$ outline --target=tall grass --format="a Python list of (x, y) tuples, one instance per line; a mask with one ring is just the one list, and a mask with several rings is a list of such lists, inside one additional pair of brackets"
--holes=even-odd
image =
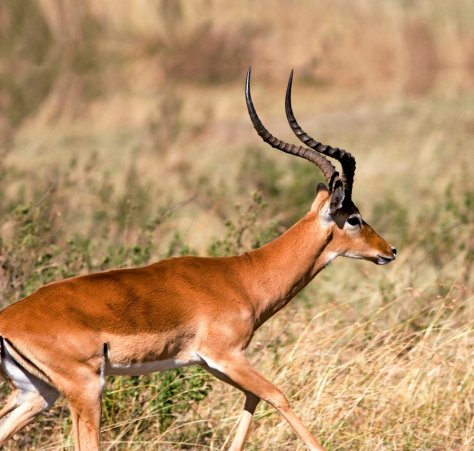
[[(244, 68), (250, 61), (254, 67), (254, 99), (265, 123), (281, 139), (293, 140), (286, 127), (282, 105), (288, 67), (297, 67), (293, 102), (304, 127), (324, 142), (348, 148), (358, 158), (354, 197), (365, 219), (400, 250), (395, 264), (381, 268), (362, 261), (336, 260), (304, 292), (257, 333), (248, 351), (254, 365), (287, 393), (296, 411), (329, 449), (385, 450), (444, 449), (468, 450), (474, 447), (474, 387), (471, 361), (474, 354), (474, 215), (473, 148), (474, 98), (472, 91), (472, 2), (460, 1), (449, 7), (439, 1), (419, 3), (358, 1), (354, 2), (264, 2), (222, 6), (217, 2), (41, 2), (25, 5), (25, 1), (5, 1), (0, 12), (1, 151), (0, 172), (0, 290), (3, 307), (53, 280), (110, 268), (139, 265), (180, 254), (227, 255), (262, 245), (282, 232), (308, 210), (320, 175), (312, 166), (266, 148), (256, 136), (246, 116), (242, 89)], [(110, 378), (104, 398), (102, 435), (105, 449), (220, 449), (228, 445), (243, 403), (241, 395), (195, 368), (136, 378)], [(72, 446), (71, 421), (63, 401), (10, 441), (5, 449), (62, 449)], [(302, 444), (271, 407), (260, 405), (247, 449), (302, 449)]]

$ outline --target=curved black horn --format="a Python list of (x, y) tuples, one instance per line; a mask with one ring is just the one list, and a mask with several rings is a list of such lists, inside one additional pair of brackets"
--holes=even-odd
[(291, 102), (291, 94), (293, 75), (293, 70), (291, 70), (286, 93), (285, 106), (286, 115), (291, 128), (297, 137), (307, 146), (323, 154), (333, 158), (339, 161), (342, 167), (342, 174), (341, 178), (346, 192), (345, 196), (347, 200), (351, 200), (352, 189), (356, 165), (355, 158), (348, 152), (339, 148), (334, 148), (328, 145), (323, 144), (315, 140), (304, 131), (303, 130), (298, 123), (293, 113)]
[(337, 173), (335, 167), (324, 156), (319, 154), (308, 148), (287, 143), (282, 141), (275, 137), (264, 127), (257, 114), (251, 98), (250, 87), (251, 68), (249, 67), (247, 71), (245, 93), (248, 112), (255, 129), (264, 142), (268, 143), (273, 147), (282, 151), (305, 159), (313, 163), (322, 171), (327, 181), (328, 185)]

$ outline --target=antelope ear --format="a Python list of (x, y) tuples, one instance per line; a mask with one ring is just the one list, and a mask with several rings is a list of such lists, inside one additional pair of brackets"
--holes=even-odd
[(317, 194), (321, 192), (322, 191), (327, 192), (329, 191), (327, 187), (324, 183), (318, 183), (316, 191)]
[(342, 181), (338, 178), (334, 183), (331, 191), (330, 198), (330, 213), (332, 216), (342, 207), (345, 195)]
[(316, 196), (311, 206), (311, 211), (315, 211), (319, 210), (322, 200), (326, 201), (328, 197), (329, 193), (329, 189), (323, 183), (319, 183), (316, 190)]

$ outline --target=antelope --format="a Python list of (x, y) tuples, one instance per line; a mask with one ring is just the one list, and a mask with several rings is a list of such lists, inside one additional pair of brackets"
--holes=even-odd
[[(338, 256), (368, 260), (381, 266), (395, 260), (396, 250), (363, 220), (351, 197), (356, 161), (349, 152), (319, 143), (305, 133), (296, 121), (291, 104), (292, 72), (289, 79), (286, 97), (286, 115), (292, 130), (307, 147), (286, 143), (273, 136), (260, 121), (251, 98), (249, 67), (245, 87), (246, 104), (253, 126), (264, 142), (279, 150), (311, 161), (322, 171), (327, 184), (319, 184), (309, 212), (298, 222), (276, 239), (261, 247), (238, 256), (209, 258), (190, 256), (167, 259), (143, 267), (116, 269), (52, 282), (0, 312), (0, 373), (13, 390), (0, 413), (0, 446), (29, 423), (41, 412), (51, 407), (60, 394), (65, 397), (71, 410), (76, 450), (98, 450), (102, 394), (106, 375), (137, 375), (192, 365), (199, 365), (216, 377), (245, 393), (245, 403), (230, 450), (242, 450), (256, 407), (262, 398), (280, 413), (310, 450), (325, 450), (316, 438), (293, 411), (285, 395), (251, 366), (244, 353), (257, 329), (280, 310), (322, 270)], [(336, 159), (342, 167), (341, 175), (326, 157)]]

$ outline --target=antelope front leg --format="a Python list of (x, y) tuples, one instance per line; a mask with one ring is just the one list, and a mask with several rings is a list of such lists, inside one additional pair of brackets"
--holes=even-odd
[(259, 398), (254, 395), (250, 393), (246, 393), (246, 399), (244, 409), (240, 418), (237, 429), (232, 443), (229, 448), (229, 451), (240, 451), (242, 450), (250, 428), (254, 412), (260, 400)]
[[(215, 357), (207, 354), (206, 357), (202, 356), (207, 365), (205, 368), (215, 376), (247, 393), (253, 394), (255, 398), (263, 399), (271, 405), (283, 416), (309, 449), (313, 451), (325, 451), (315, 437), (292, 410), (287, 399), (281, 391), (274, 385), (257, 372), (250, 364), (246, 358), (242, 353), (228, 355)], [(244, 440), (243, 434), (247, 434), (256, 404), (252, 411), (244, 411), (242, 419), (243, 423), (239, 425), (236, 437), (231, 446), (234, 446), (235, 442), (242, 447)]]

